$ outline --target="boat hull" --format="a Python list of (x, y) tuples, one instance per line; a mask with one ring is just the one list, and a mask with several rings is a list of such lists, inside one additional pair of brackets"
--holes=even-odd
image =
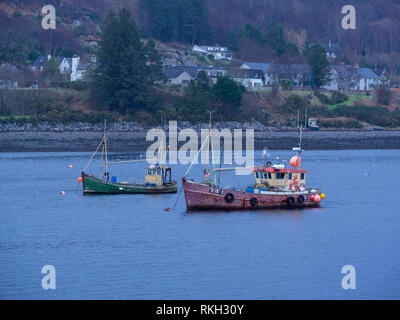
[(86, 194), (148, 194), (171, 193), (176, 193), (178, 188), (178, 183), (175, 181), (159, 186), (152, 186), (141, 184), (128, 184), (118, 183), (106, 182), (82, 172), (83, 193)]
[[(319, 195), (319, 189), (308, 190), (296, 192), (268, 192), (261, 194), (248, 193), (244, 191), (240, 191), (224, 189), (188, 181), (184, 177), (183, 182), (183, 188), (185, 196), (186, 204), (188, 210), (213, 210), (217, 209), (226, 210), (253, 210), (262, 209), (285, 208), (311, 208), (320, 207), (311, 199), (311, 195)], [(299, 203), (303, 199), (299, 196), (303, 196), (305, 202)], [(228, 196), (230, 198), (231, 202), (226, 201)], [(228, 194), (233, 195), (233, 199)], [(287, 199), (292, 198), (292, 201)]]

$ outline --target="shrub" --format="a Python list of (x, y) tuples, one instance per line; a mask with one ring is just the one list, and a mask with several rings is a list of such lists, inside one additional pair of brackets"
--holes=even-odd
[(334, 91), (331, 96), (331, 100), (332, 104), (335, 104), (342, 103), (348, 100), (350, 98), (347, 95), (338, 91)]
[(388, 89), (382, 86), (381, 86), (377, 89), (376, 94), (378, 103), (385, 105), (389, 105), (390, 104), (391, 96), (391, 91)]

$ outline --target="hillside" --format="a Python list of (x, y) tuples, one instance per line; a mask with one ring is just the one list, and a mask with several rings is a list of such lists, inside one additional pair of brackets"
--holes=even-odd
[[(144, 37), (153, 37), (165, 42), (180, 42), (184, 44), (201, 43), (215, 43), (228, 46), (235, 50), (237, 56), (260, 60), (275, 59), (281, 54), (269, 45), (260, 44), (258, 37), (266, 32), (271, 21), (275, 21), (284, 31), (286, 41), (295, 45), (301, 53), (306, 42), (329, 41), (338, 42), (343, 48), (346, 62), (389, 69), (393, 76), (399, 74), (400, 64), (400, 39), (398, 35), (400, 28), (400, 4), (395, 0), (359, 0), (355, 5), (357, 12), (357, 29), (349, 31), (341, 28), (341, 9), (347, 2), (343, 0), (335, 1), (325, 0), (215, 0), (211, 2), (206, 0), (119, 0), (93, 0), (89, 1), (67, 0), (54, 1), (57, 11), (57, 28), (52, 37), (41, 29), (38, 17), (43, 0), (14, 0), (0, 2), (0, 42), (2, 46), (0, 61), (28, 59), (38, 51), (43, 54), (50, 50), (64, 50), (64, 54), (91, 52), (84, 43), (85, 36), (98, 34), (100, 21), (107, 11), (126, 7), (130, 10), (141, 29)], [(3, 51), (23, 47), (26, 51), (25, 56), (21, 57), (5, 53)], [(244, 28), (251, 26), (251, 32), (247, 35)]]
[[(130, 11), (144, 39), (154, 38), (164, 65), (217, 65), (223, 63), (204, 57), (198, 57), (187, 53), (193, 44), (220, 44), (228, 47), (234, 52), (230, 67), (237, 67), (244, 61), (256, 61), (286, 63), (305, 63), (303, 49), (307, 44), (315, 42), (337, 42), (344, 52), (331, 63), (357, 64), (380, 72), (386, 69), (393, 83), (400, 79), (400, 39), (397, 35), (400, 30), (400, 4), (394, 0), (360, 0), (356, 2), (357, 18), (357, 30), (343, 30), (341, 26), (341, 9), (346, 1), (316, 0), (209, 0), (93, 0), (89, 1), (67, 0), (53, 1), (57, 11), (57, 29), (49, 31), (41, 29), (41, 7), (45, 2), (38, 0), (12, 1), (0, 2), (0, 64), (10, 63), (27, 72), (26, 77), (32, 76), (28, 67), (40, 56), (46, 55), (71, 57), (77, 53), (84, 62), (97, 53), (96, 46), (89, 40), (101, 37), (100, 24), (110, 10), (117, 11), (125, 6)], [(394, 93), (388, 106), (379, 104), (375, 96), (363, 93), (348, 95), (344, 101), (335, 101), (330, 93), (313, 93), (309, 91), (279, 90), (275, 93), (273, 89), (262, 92), (244, 92), (241, 107), (243, 120), (255, 120), (272, 125), (292, 125), (296, 120), (297, 109), (309, 109), (310, 115), (325, 119), (321, 126), (328, 128), (369, 126), (370, 124), (394, 127), (400, 126), (398, 117), (399, 93)], [(11, 109), (1, 111), (3, 116), (11, 114), (24, 119), (26, 113), (33, 112), (36, 118), (47, 119), (64, 122), (69, 117), (94, 121), (100, 117), (84, 117), (94, 109), (88, 98), (87, 87), (50, 91), (46, 97), (39, 97), (38, 107), (31, 102), (29, 93), (10, 95), (6, 98), (14, 102)], [(135, 113), (134, 119), (147, 124), (158, 123), (161, 116), (180, 119), (179, 105), (188, 105), (196, 94), (188, 95), (184, 88), (164, 88), (155, 88), (151, 111)], [(112, 119), (132, 119), (131, 115), (103, 115)], [(41, 107), (47, 103), (56, 108), (54, 112)], [(202, 97), (196, 97), (198, 106), (203, 103)], [(359, 107), (370, 107), (360, 113)]]

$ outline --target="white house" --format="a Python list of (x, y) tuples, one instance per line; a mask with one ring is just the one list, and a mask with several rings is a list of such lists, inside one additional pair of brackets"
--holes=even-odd
[(244, 62), (240, 67), (240, 69), (246, 69), (259, 70), (263, 73), (264, 77), (264, 86), (271, 86), (277, 83), (279, 84), (282, 79), (289, 79), (292, 85), (301, 87), (309, 85), (311, 78), (311, 69), (309, 65), (305, 64), (278, 64), (268, 63), (248, 62)]
[(243, 69), (251, 70), (249, 69), (255, 70), (259, 70), (263, 72), (264, 76), (264, 85), (268, 86), (272, 85), (275, 81), (273, 74), (272, 75), (271, 64), (269, 63), (249, 62), (245, 62), (238, 68)]
[[(75, 56), (73, 58), (61, 57), (53, 57), (56, 61), (61, 74), (66, 74), (71, 72), (73, 67), (73, 63), (77, 63), (76, 62), (78, 58), (78, 65), (79, 63), (79, 57)], [(34, 71), (43, 71), (45, 66), (48, 61), (52, 59), (52, 57), (49, 53), (49, 55), (45, 57), (43, 56), (38, 57), (34, 63), (33, 62), (32, 69)]]
[(357, 65), (346, 65), (343, 64), (339, 65), (334, 65), (330, 67), (332, 81), (323, 88), (330, 90), (355, 91), (370, 91), (374, 89), (381, 84), (381, 78), (373, 71), (369, 68), (361, 68)]
[(262, 88), (264, 84), (263, 77), (263, 73), (261, 70), (245, 69), (227, 69), (227, 71), (226, 75), (247, 88), (251, 90), (256, 90)]
[(168, 80), (168, 83), (173, 84), (187, 84), (192, 80), (196, 80), (197, 78), (198, 71), (198, 67), (182, 66), (177, 66), (173, 67), (170, 67), (166, 68), (164, 72)]
[(192, 52), (196, 53), (202, 56), (213, 55), (215, 60), (230, 60), (232, 59), (232, 55), (230, 51), (229, 51), (227, 47), (211, 46), (202, 46), (194, 45), (192, 49)]

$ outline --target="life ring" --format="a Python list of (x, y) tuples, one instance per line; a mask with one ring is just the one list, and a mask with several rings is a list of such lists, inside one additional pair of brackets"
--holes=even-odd
[(257, 207), (258, 203), (258, 199), (254, 198), (253, 197), (250, 201), (250, 203), (253, 208), (256, 207)]
[(289, 189), (293, 192), (297, 191), (298, 187), (295, 183), (291, 183), (289, 188), (291, 188)]
[(226, 202), (231, 203), (234, 201), (234, 195), (231, 193), (229, 193), (224, 196), (226, 197), (224, 197)]
[(305, 197), (302, 195), (300, 195), (297, 200), (299, 202), (297, 203), (303, 204), (305, 200)]
[(295, 204), (295, 198), (293, 197), (288, 197), (287, 200), (288, 205), (290, 206), (294, 206)]
[(300, 183), (297, 188), (298, 188), (299, 191), (305, 191), (306, 189), (306, 185), (304, 183)]

